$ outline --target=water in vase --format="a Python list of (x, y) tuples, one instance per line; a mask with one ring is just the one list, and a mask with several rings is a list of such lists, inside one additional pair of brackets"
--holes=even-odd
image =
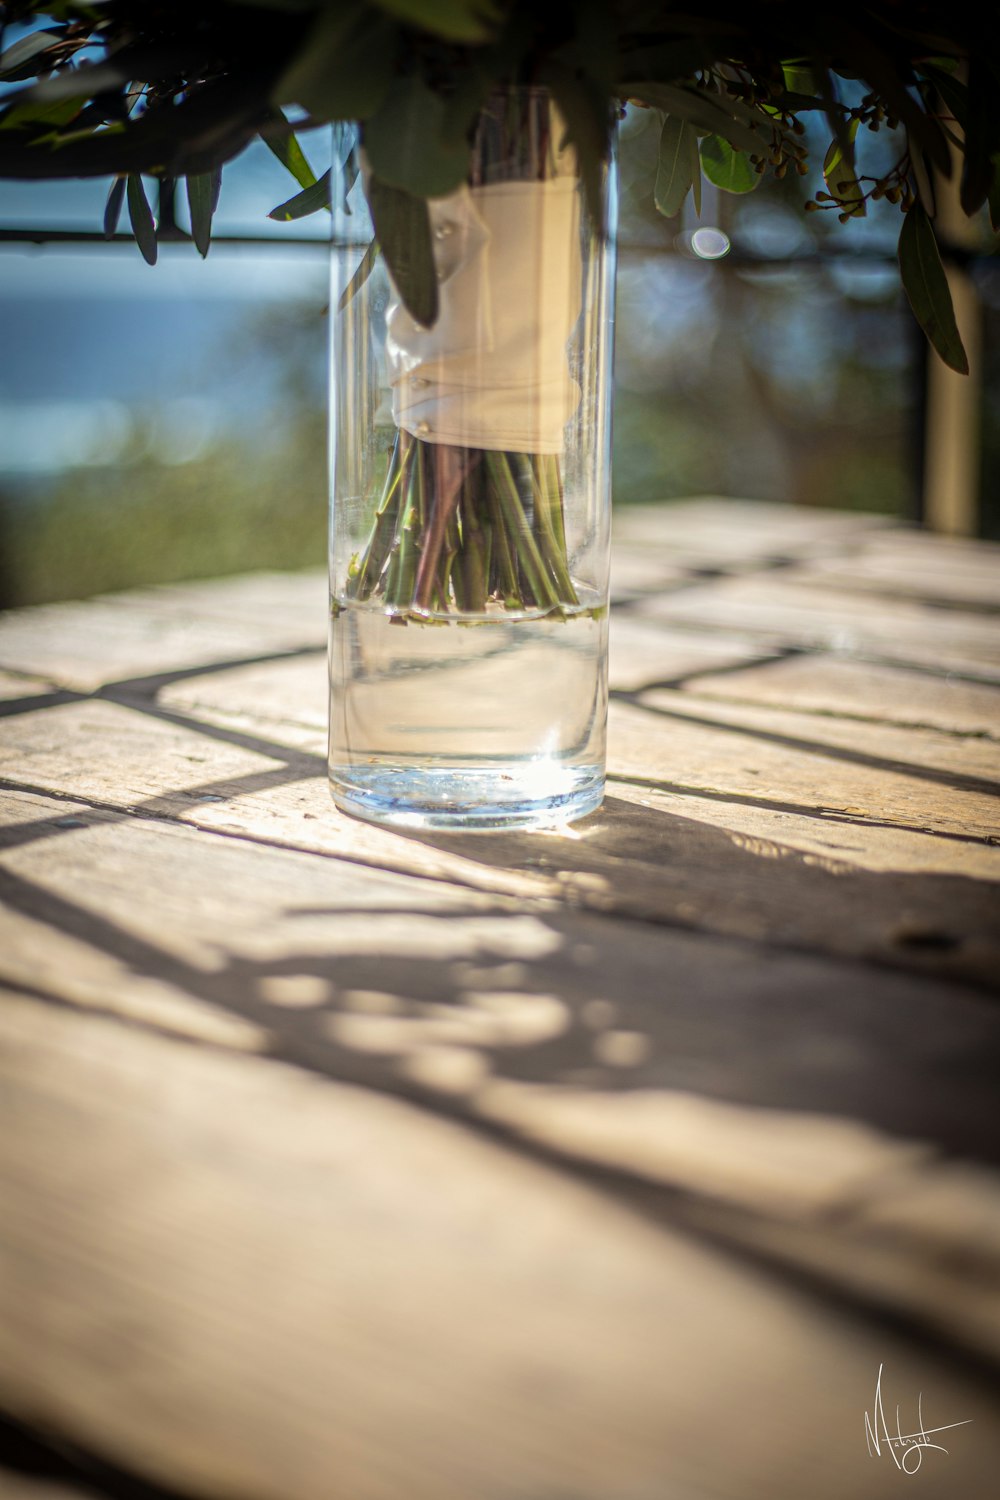
[(410, 826), (464, 828), (555, 826), (593, 810), (602, 800), (605, 756), (607, 612), (585, 597), (578, 609), (545, 615), (535, 612), (432, 616), (425, 620), (395, 616), (374, 604), (336, 603), (331, 612), (331, 691), (329, 761), (334, 798), (345, 810), (380, 821)]

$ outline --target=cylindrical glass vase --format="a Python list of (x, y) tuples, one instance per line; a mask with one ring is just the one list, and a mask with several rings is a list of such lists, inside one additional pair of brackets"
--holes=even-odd
[(468, 180), (458, 191), (428, 204), (439, 314), (430, 328), (411, 317), (379, 253), (360, 188), (351, 198), (351, 242), (335, 238), (332, 291), (329, 772), (335, 802), (347, 812), (382, 823), (440, 829), (554, 827), (593, 811), (603, 798), (605, 766), (615, 192), (614, 163), (603, 172), (604, 223), (593, 221), (556, 106), (543, 89), (517, 88), (492, 96), (479, 121)]

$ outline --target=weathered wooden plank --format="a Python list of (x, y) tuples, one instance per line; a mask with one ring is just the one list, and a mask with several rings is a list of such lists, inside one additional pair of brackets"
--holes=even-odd
[[(0, 977), (59, 1002), (13, 1001), (3, 1011), (0, 1172), (10, 1191), (0, 1315), (0, 1394), (24, 1420), (48, 1422), (142, 1472), (207, 1493), (355, 1500), (654, 1495), (884, 1495), (900, 1476), (862, 1449), (861, 1415), (885, 1358), (919, 1391), (938, 1390), (994, 1442), (979, 1395), (847, 1309), (856, 1296), (994, 1361), (1000, 1356), (1000, 1267), (995, 1008), (963, 983), (1000, 972), (990, 933), (998, 851), (981, 842), (985, 743), (840, 720), (806, 702), (715, 696), (730, 672), (647, 700), (676, 717), (615, 705), (613, 790), (603, 812), (564, 835), (409, 838), (344, 819), (329, 806), (319, 767), (325, 692), (320, 654), (129, 687), (128, 703), (82, 702), (0, 720), (3, 775), (56, 793), (0, 798)], [(893, 549), (866, 519), (691, 507), (686, 541), (668, 512), (645, 514), (629, 545), (635, 590), (687, 568), (738, 570), (797, 555), (807, 566), (769, 573), (752, 609), (684, 614), (683, 599), (730, 598), (731, 581), (633, 606), (613, 669), (624, 691), (724, 668), (755, 683), (800, 664), (746, 665), (772, 647), (807, 642), (839, 650), (844, 619), (872, 656), (943, 647), (985, 677), (987, 620), (819, 587), (811, 561)], [(77, 687), (319, 643), (326, 620), (321, 577), (201, 584), (75, 607), (39, 635)], [(677, 1234), (682, 1224), (813, 1277), (848, 1300), (832, 1311)], [(946, 1457), (949, 1488), (976, 1494), (1000, 1456), (987, 1443)], [(529, 1161), (460, 1127), (463, 1117), (548, 1158)], [(858, 1432), (857, 1455), (829, 1442), (824, 1422)], [(601, 1192), (559, 1170), (606, 1170)], [(212, 724), (164, 723), (154, 712), (200, 717)], [(115, 640), (132, 611), (140, 638)], [(912, 699), (891, 671), (899, 714)], [(24, 619), (10, 639), (34, 651)]]
[[(391, 929), (396, 919), (408, 942), (413, 928), (425, 924), (427, 944), (446, 944), (447, 923), (433, 923), (431, 915), (459, 914), (472, 925), (454, 929), (458, 955), (468, 958), (481, 937), (477, 914), (505, 911), (503, 900), (461, 888), (289, 850), (274, 850), (161, 821), (122, 818), (106, 811), (73, 809), (73, 817), (65, 818), (63, 805), (7, 794), (3, 804), (15, 812), (2, 863), (11, 885), (10, 903), (59, 927), (65, 919), (73, 937), (92, 932), (106, 941), (106, 949), (139, 972), (161, 977), (211, 998), (214, 980), (235, 958), (274, 961), (292, 954), (352, 952), (358, 940), (349, 920), (363, 912), (372, 914), (373, 927)], [(503, 929), (511, 941), (557, 945), (533, 916)], [(380, 924), (374, 915), (383, 907), (387, 915)]]
[(9, 702), (43, 695), (52, 692), (52, 684), (42, 679), (25, 674), (10, 673), (0, 669), (0, 702)]
[[(975, 880), (998, 877), (1000, 850), (970, 840), (970, 795), (863, 768), (843, 767), (785, 749), (615, 706), (612, 718), (612, 793), (602, 812), (573, 835), (413, 838), (346, 818), (331, 806), (322, 773), (294, 767), (118, 705), (90, 702), (55, 709), (0, 724), (0, 747), (6, 747), (5, 774), (23, 785), (91, 799), (122, 812), (135, 808), (207, 828), (514, 896), (543, 897), (832, 952), (877, 953), (888, 962), (984, 978), (996, 958), (988, 940), (992, 891)], [(629, 787), (628, 781), (664, 764), (671, 769), (665, 789)], [(923, 829), (959, 829), (957, 838), (929, 837)]]
[[(10, 917), (0, 952), (0, 976), (26, 979), (66, 1000), (201, 1039), (293, 1058), (311, 1069), (449, 1104), (567, 1156), (681, 1190), (716, 1209), (713, 1231), (771, 1246), (767, 1229), (738, 1215), (776, 1218), (791, 1228), (782, 1255), (921, 1318), (925, 1296), (936, 1328), (977, 1347), (1000, 1350), (1000, 1323), (982, 1294), (973, 1309), (966, 1262), (956, 1291), (949, 1262), (937, 1267), (939, 1237), (925, 1235), (918, 1173), (933, 1164), (931, 1149), (1000, 1155), (992, 1096), (1000, 1021), (988, 1003), (937, 985), (859, 968), (537, 906), (530, 915), (443, 885), (391, 877), (154, 823), (117, 822), (106, 814), (39, 820), (45, 799), (22, 799), (12, 830), (25, 836), (3, 856)], [(988, 1176), (967, 1201), (968, 1242), (981, 1261), (1000, 1256), (985, 1232), (992, 1211)], [(940, 1075), (931, 1107), (917, 1082), (928, 1048), (941, 1064), (940, 1016), (948, 1015), (948, 1066)], [(911, 1205), (886, 1232), (865, 1211), (874, 1200)], [(843, 1273), (829, 1255), (829, 1215), (842, 1225)], [(961, 1204), (961, 1193), (936, 1173), (932, 1196)], [(218, 1023), (227, 1014), (247, 1034), (229, 1037)], [(955, 1210), (952, 1238), (961, 1244), (965, 1219)]]
[[(907, 846), (903, 836), (859, 829), (849, 815), (832, 819), (825, 840), (823, 825), (770, 808), (684, 795), (614, 781), (601, 811), (579, 829), (578, 839), (525, 840), (501, 835), (482, 846), (482, 858), (502, 867), (552, 873), (575, 904), (704, 931), (736, 935), (766, 945), (766, 952), (790, 948), (860, 957), (868, 961), (995, 986), (1000, 965), (996, 928), (997, 850), (985, 846), (967, 859), (946, 850), (937, 858), (930, 838)], [(466, 837), (435, 841), (472, 858), (479, 852)]]
[[(627, 703), (613, 704), (609, 720), (609, 770), (620, 779), (650, 780), (666, 789), (727, 795), (850, 817), (874, 824), (887, 824), (981, 840), (1000, 833), (997, 798), (981, 788), (978, 776), (964, 784), (958, 770), (920, 767), (906, 753), (906, 744), (920, 738), (939, 761), (961, 759), (971, 746), (979, 766), (978, 742), (932, 736), (932, 731), (909, 731), (840, 722), (716, 702), (695, 703), (684, 695), (652, 692), (646, 709)], [(851, 737), (872, 743), (872, 749), (852, 752)], [(669, 704), (668, 714), (656, 710)]]
[(144, 677), (217, 662), (237, 661), (275, 652), (318, 646), (325, 642), (328, 611), (324, 589), (316, 574), (255, 576), (188, 586), (174, 594), (171, 589), (135, 591), (75, 603), (57, 604), (10, 612), (0, 617), (0, 666), (42, 676), (64, 687), (87, 692), (119, 679)]
[(195, 804), (179, 814), (186, 822), (292, 847), (310, 848), (390, 869), (411, 871), (514, 896), (544, 897), (591, 909), (828, 952), (871, 956), (890, 964), (989, 983), (995, 980), (1000, 960), (992, 935), (1000, 860), (999, 849), (858, 822), (850, 816), (838, 821), (746, 802), (661, 792), (614, 781), (603, 809), (567, 835), (405, 837), (332, 814), (323, 781), (240, 793), (217, 804)]
[[(790, 805), (972, 838), (1000, 832), (994, 797), (947, 781), (950, 773), (983, 775), (990, 769), (993, 747), (927, 731), (901, 730), (718, 703), (693, 704), (685, 694), (650, 693), (648, 709), (616, 702), (610, 722), (610, 770), (620, 778), (647, 778), (651, 769), (668, 768), (656, 778), (682, 790), (769, 799)], [(202, 800), (284, 783), (310, 773), (307, 761), (286, 775), (281, 747), (262, 753), (116, 703), (87, 700), (0, 719), (0, 775), (50, 792), (77, 793), (115, 805), (152, 804), (159, 810), (181, 813)], [(670, 718), (653, 710), (669, 702)]]
[(181, 802), (210, 794), (215, 785), (280, 772), (284, 762), (279, 750), (274, 757), (217, 738), (213, 739), (124, 706), (99, 700), (85, 700), (0, 719), (0, 775), (43, 790), (109, 801), (113, 806), (126, 806), (135, 801), (147, 802), (171, 794)]
[(630, 545), (624, 542), (616, 544), (612, 553), (610, 573), (610, 592), (612, 600), (628, 599), (640, 594), (684, 582), (691, 577), (690, 571), (664, 555), (661, 550), (642, 545)]
[[(792, 860), (793, 865), (826, 870), (833, 875), (849, 877), (852, 872), (870, 872), (898, 878), (897, 900), (907, 885), (906, 877), (953, 876), (976, 882), (1000, 882), (1000, 849), (971, 836), (951, 837), (869, 820), (862, 811), (809, 810), (752, 792), (733, 796), (662, 789), (614, 777), (608, 787), (611, 800), (660, 810), (662, 839), (670, 814), (676, 819), (677, 836), (684, 847), (685, 830), (699, 824), (727, 835), (730, 851), (727, 859), (724, 845), (715, 847), (722, 870), (739, 849), (754, 853), (763, 861)], [(877, 902), (880, 917), (891, 923), (894, 908), (886, 887), (886, 900)], [(761, 864), (757, 873), (766, 886), (770, 878), (767, 864)], [(938, 892), (949, 910), (946, 881)], [(872, 895), (878, 891), (878, 883), (872, 882)], [(909, 885), (919, 886), (919, 879), (910, 879)]]
[(727, 569), (843, 549), (894, 525), (885, 518), (758, 502), (707, 497), (675, 503), (615, 507), (613, 530), (615, 543), (660, 551), (680, 566)]
[[(181, 1019), (164, 1015), (163, 999), (180, 993), (211, 1020), (223, 1015), (246, 1024), (235, 1045), (268, 1049), (341, 1077), (415, 1089), (423, 1098), (452, 1091), (449, 1061), (459, 1066), (458, 1095), (475, 1094), (487, 1080), (519, 1080), (588, 1089), (695, 1089), (761, 1107), (850, 1111), (902, 1141), (923, 1129), (951, 1150), (1000, 1155), (991, 1059), (1000, 1045), (1000, 1017), (987, 999), (932, 980), (574, 910), (549, 902), (513, 902), (460, 888), (159, 823), (79, 810), (69, 821), (46, 798), (7, 798), (10, 838), (1, 859), (8, 937), (0, 953), (0, 977), (36, 986), (78, 1006), (112, 1010), (161, 1028), (186, 1029)], [(834, 1151), (812, 1150), (810, 1168), (790, 1187), (784, 1166), (734, 1128), (716, 1154), (722, 1180), (736, 1176), (755, 1199), (809, 1211), (842, 1198), (845, 1187), (886, 1168), (859, 1131)], [(930, 1104), (911, 1085), (929, 1046), (942, 1058), (938, 1019), (947, 1012), (950, 1067)], [(119, 1003), (118, 967), (132, 974), (127, 1010)], [(650, 881), (639, 849), (634, 878)], [(204, 1031), (204, 1039), (229, 1044), (229, 1037)]]
[[(331, 854), (413, 874), (448, 879), (512, 895), (555, 895), (551, 879), (523, 871), (502, 872), (424, 841), (346, 817), (332, 805), (323, 758), (299, 756), (289, 768), (273, 719), (261, 724), (234, 714), (231, 720), (251, 732), (250, 745), (263, 735), (263, 750), (250, 749), (191, 726), (166, 722), (133, 706), (90, 700), (0, 721), (0, 776), (11, 786), (82, 798), (122, 813), (137, 811), (290, 847)], [(281, 732), (286, 740), (298, 738), (320, 744), (319, 732), (286, 727)], [(274, 740), (274, 754), (266, 753)]]
[[(967, 1164), (939, 1160), (919, 1143), (878, 1137), (852, 1121), (811, 1112), (773, 1112), (665, 1090), (617, 1093), (517, 1081), (491, 1084), (479, 1094), (479, 1111), (525, 1136), (610, 1168), (621, 1167), (692, 1195), (676, 1219), (722, 1235), (727, 1240), (764, 1250), (786, 1264), (809, 1270), (890, 1310), (908, 1315), (921, 1308), (920, 1321), (946, 1337), (995, 1360), (1000, 1345), (1000, 1174)], [(811, 1204), (805, 1185), (818, 1161), (823, 1165)], [(824, 1205), (824, 1193), (837, 1178), (838, 1163), (846, 1173)], [(767, 1157), (766, 1183), (754, 1171), (754, 1161)], [(836, 1215), (836, 1231), (826, 1228), (826, 1214)]]
[(883, 667), (822, 655), (796, 655), (714, 676), (693, 675), (682, 685), (685, 691), (697, 696), (764, 704), (803, 712), (893, 723), (913, 728), (935, 728), (957, 734), (1000, 737), (1000, 687), (935, 676), (902, 668)]
[[(841, 867), (1000, 877), (1000, 854), (982, 844), (929, 837), (918, 831), (883, 827), (881, 806), (877, 821), (865, 827), (854, 810), (846, 814), (854, 827), (768, 805), (767, 796), (752, 789), (741, 795), (758, 797), (759, 806), (740, 801), (710, 800), (687, 794), (673, 804), (682, 818), (693, 817), (757, 841), (777, 858), (783, 848), (822, 858)], [(318, 751), (322, 748), (325, 679), (319, 662), (285, 662), (240, 669), (171, 686), (160, 694), (160, 701), (215, 722)], [(264, 837), (333, 852), (352, 852), (370, 859), (407, 857), (405, 846), (381, 838), (380, 831), (332, 822), (322, 787), (307, 781), (288, 788), (269, 788), (195, 810), (194, 817), (201, 826), (255, 830)], [(741, 648), (735, 643), (692, 642), (686, 654), (683, 635), (625, 620), (612, 621), (612, 681), (629, 686), (630, 669), (637, 683), (682, 674), (696, 662), (728, 664)], [(742, 688), (728, 695), (727, 684), (747, 677), (751, 690), (767, 691), (773, 674), (779, 683), (787, 669), (796, 668), (786, 696), (780, 686), (771, 696), (793, 699), (799, 682), (813, 683), (810, 667), (829, 668), (834, 683), (845, 673), (847, 685), (839, 689), (848, 703), (853, 685), (878, 669), (820, 658), (792, 658), (762, 667), (691, 680), (698, 693), (742, 697)], [(955, 716), (956, 696), (979, 713), (981, 701), (991, 702), (992, 690), (888, 671), (881, 673), (902, 693), (896, 675), (923, 687), (922, 711), (929, 712), (937, 692)], [(470, 865), (450, 868), (454, 878), (469, 878)], [(412, 858), (425, 857), (427, 844), (411, 847)], [(594, 851), (601, 841), (590, 832), (587, 846)], [(614, 795), (632, 797), (629, 788), (617, 785)], [(813, 726), (805, 720), (798, 733), (809, 737)], [(934, 786), (927, 786), (928, 801), (934, 802)], [(897, 748), (909, 756), (909, 742)]]
[(328, 614), (329, 594), (326, 570), (314, 568), (291, 572), (256, 572), (237, 576), (160, 585), (129, 591), (124, 597), (140, 606), (161, 609), (191, 617), (273, 626), (284, 635), (307, 629), (309, 641), (324, 642)]
[(101, 950), (86, 941), (53, 927), (44, 917), (35, 918), (0, 907), (0, 982), (59, 997), (65, 1003), (141, 1021), (162, 1031), (240, 1050), (263, 1050), (267, 1036), (263, 1029), (228, 1013), (206, 1001), (192, 999), (182, 988), (152, 974), (138, 975), (123, 957)]
[(163, 687), (157, 694), (157, 703), (205, 722), (246, 730), (290, 747), (321, 755), (326, 755), (328, 676), (325, 656), (309, 655), (298, 658), (267, 662), (187, 679)]
[(940, 673), (957, 670), (992, 682), (999, 678), (997, 622), (988, 618), (897, 599), (890, 600), (821, 587), (816, 579), (789, 569), (774, 574), (720, 579), (710, 584), (642, 600), (632, 607), (638, 617), (661, 620), (676, 627), (710, 632), (745, 633), (770, 647), (782, 645), (903, 664), (920, 665)]
[(777, 1500), (809, 1495), (881, 1497), (898, 1475), (868, 1458), (861, 1424), (881, 1362), (903, 1404), (924, 1392), (924, 1412), (941, 1421), (972, 1420), (975, 1439), (950, 1445), (947, 1476), (964, 1493), (976, 1493), (1000, 1455), (987, 1397), (973, 1384), (883, 1328), (876, 1329), (630, 1211), (601, 1193), (406, 1105), (250, 1058), (216, 1054), (24, 1002), (11, 1002), (0, 1019), (5, 1046), (3, 1147), (5, 1275), (0, 1279), (0, 1390), (18, 1417), (46, 1421), (140, 1473), (205, 1494), (333, 1500), (534, 1500), (543, 1493), (659, 1500), (672, 1490), (743, 1500), (749, 1480)]
[[(68, 1004), (92, 1008), (216, 1045), (250, 1050), (263, 1048), (267, 1033), (262, 1028), (203, 998), (196, 997), (151, 968), (139, 973), (122, 946), (118, 950), (89, 941), (85, 912), (76, 911), (74, 880), (67, 887), (68, 906), (47, 907), (41, 893), (10, 884), (10, 851), (23, 843), (50, 843), (57, 850), (89, 828), (113, 825), (114, 815), (95, 812), (86, 804), (0, 790), (0, 983), (40, 990)], [(80, 886), (86, 886), (91, 872), (76, 868)]]
[(759, 660), (762, 654), (758, 643), (736, 635), (728, 636), (698, 635), (682, 630), (673, 630), (660, 623), (637, 619), (629, 613), (612, 611), (609, 629), (609, 685), (612, 690), (632, 690), (650, 684), (676, 680), (692, 674), (736, 668), (740, 664)]
[[(688, 693), (655, 688), (638, 694), (634, 702), (655, 711), (710, 727), (715, 724), (748, 737), (786, 746), (805, 755), (836, 761), (850, 768), (860, 767), (912, 776), (925, 784), (924, 800), (934, 802), (937, 788), (950, 786), (1000, 800), (1000, 752), (995, 741), (978, 736), (960, 736), (931, 727), (899, 726), (884, 722), (871, 723), (830, 714), (814, 715), (779, 706), (712, 699), (698, 700)], [(979, 823), (973, 811), (966, 829), (974, 835)], [(981, 832), (995, 831), (995, 825), (986, 823)]]
[(1000, 545), (982, 541), (973, 542), (900, 528), (868, 535), (845, 556), (821, 556), (805, 565), (804, 571), (815, 576), (825, 587), (971, 606), (1000, 609)]

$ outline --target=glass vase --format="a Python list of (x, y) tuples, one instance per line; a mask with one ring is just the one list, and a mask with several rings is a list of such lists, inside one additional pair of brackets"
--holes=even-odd
[(361, 181), (350, 197), (351, 216), (336, 215), (332, 264), (329, 776), (335, 803), (346, 812), (381, 823), (453, 830), (554, 827), (594, 811), (603, 798), (605, 769), (615, 188), (614, 162), (602, 170), (603, 222), (591, 214), (558, 111), (546, 90), (520, 87), (492, 96), (478, 121), (468, 179), (458, 191), (428, 203), (439, 315), (429, 328), (410, 315), (375, 244)]

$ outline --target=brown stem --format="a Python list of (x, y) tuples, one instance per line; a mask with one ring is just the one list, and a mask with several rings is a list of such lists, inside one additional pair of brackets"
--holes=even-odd
[(471, 450), (458, 449), (445, 444), (434, 444), (432, 461), (433, 489), (430, 506), (430, 519), (425, 534), (413, 594), (413, 608), (431, 610), (439, 562), (449, 523), (456, 509), (463, 481), (471, 468), (478, 460), (478, 454)]

